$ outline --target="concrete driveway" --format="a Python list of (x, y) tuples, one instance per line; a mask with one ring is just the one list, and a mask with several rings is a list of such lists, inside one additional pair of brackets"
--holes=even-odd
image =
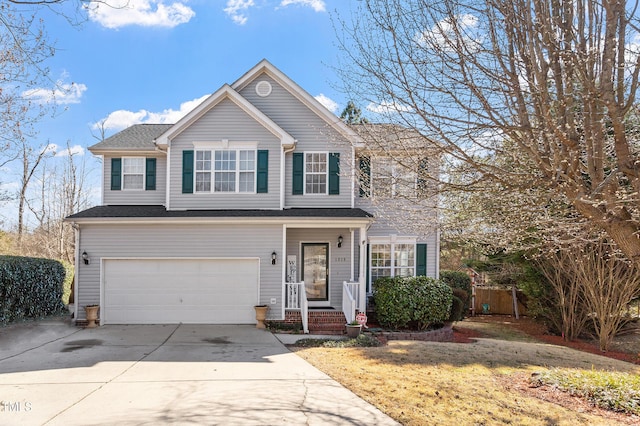
[(50, 321), (0, 328), (0, 425), (46, 424), (50, 425), (157, 424), (252, 424), (269, 425), (280, 424), (393, 425), (397, 423), (288, 350), (271, 333), (248, 326), (178, 325), (105, 326), (94, 329), (80, 329), (62, 322)]

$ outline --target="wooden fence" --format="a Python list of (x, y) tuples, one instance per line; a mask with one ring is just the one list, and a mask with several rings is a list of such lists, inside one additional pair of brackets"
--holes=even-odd
[[(495, 314), (514, 315), (512, 296), (511, 290), (490, 288), (484, 288), (476, 285), (475, 302), (475, 313), (476, 315), (484, 313)], [(519, 291), (518, 294), (518, 309), (520, 315), (527, 315), (526, 306), (520, 301), (525, 299)]]

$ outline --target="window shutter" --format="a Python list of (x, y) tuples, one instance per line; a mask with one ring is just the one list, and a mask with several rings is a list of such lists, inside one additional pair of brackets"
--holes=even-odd
[(416, 244), (416, 276), (427, 276), (427, 244)]
[(146, 172), (145, 181), (146, 181), (145, 186), (145, 190), (156, 190), (156, 158), (147, 158), (146, 161), (145, 174)]
[(304, 193), (304, 153), (293, 153), (293, 166), (292, 195), (300, 195)]
[(422, 198), (425, 194), (427, 187), (428, 160), (428, 158), (424, 158), (419, 162), (418, 171), (417, 184), (418, 196)]
[(340, 177), (339, 175), (340, 171), (339, 167), (339, 163), (340, 153), (329, 153), (329, 195), (337, 195), (341, 192), (339, 190), (340, 184)]
[(122, 158), (111, 158), (111, 190), (121, 190), (122, 172)]
[(360, 173), (359, 178), (359, 197), (369, 197), (371, 193), (371, 186), (370, 188), (371, 180), (371, 167), (370, 158), (364, 156), (359, 158), (359, 169)]
[(182, 179), (182, 193), (193, 193), (194, 171), (194, 150), (183, 150)]
[(256, 193), (268, 193), (268, 150), (257, 150), (257, 178)]

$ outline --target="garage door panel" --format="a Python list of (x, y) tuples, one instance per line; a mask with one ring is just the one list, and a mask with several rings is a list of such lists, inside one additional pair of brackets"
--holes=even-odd
[(255, 319), (253, 305), (257, 302), (259, 263), (257, 259), (138, 259), (134, 260), (106, 260), (104, 270), (104, 323), (118, 324), (161, 323), (210, 323), (223, 324), (252, 323)]

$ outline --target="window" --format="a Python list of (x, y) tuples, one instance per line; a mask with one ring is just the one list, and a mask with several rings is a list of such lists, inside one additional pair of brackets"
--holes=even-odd
[(249, 193), (255, 192), (256, 160), (256, 154), (255, 150), (200, 150), (196, 151), (195, 166), (195, 192), (212, 192), (212, 187), (214, 192), (230, 192), (234, 193), (238, 192)]
[(211, 192), (211, 151), (196, 151), (196, 192)]
[[(405, 164), (388, 157), (381, 157), (369, 159), (368, 157), (361, 157), (360, 162), (360, 197), (367, 197), (371, 194), (376, 197), (387, 198), (394, 198), (398, 197), (413, 198), (422, 194), (426, 181), (424, 177), (420, 179), (410, 158)], [(421, 175), (426, 172), (426, 160), (422, 160), (418, 166)]]
[(327, 164), (327, 153), (305, 153), (305, 193), (310, 194), (327, 194), (327, 173), (328, 169)]
[(373, 282), (380, 277), (409, 276), (414, 276), (415, 268), (415, 244), (371, 244), (371, 277)]
[(122, 158), (122, 190), (144, 190), (145, 163), (145, 157), (132, 157), (126, 158)]

